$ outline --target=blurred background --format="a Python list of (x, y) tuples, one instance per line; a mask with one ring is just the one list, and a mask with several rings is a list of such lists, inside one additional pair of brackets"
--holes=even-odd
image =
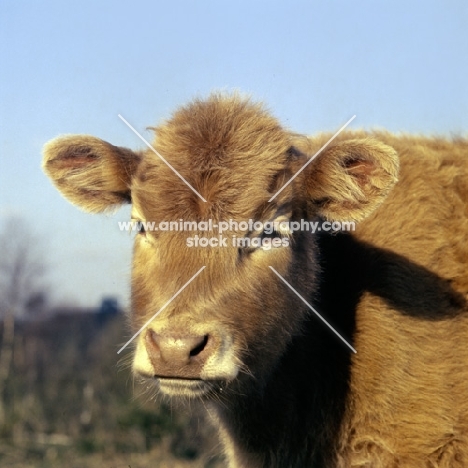
[(335, 131), (356, 113), (350, 128), (385, 128), (393, 132), (466, 136), (468, 131), (468, 3), (464, 0), (331, 1), (184, 1), (19, 1), (1, 0), (0, 11), (0, 467), (223, 467), (215, 434), (200, 411), (174, 408), (141, 392), (129, 373), (129, 350), (122, 357), (115, 352), (130, 337), (125, 318), (128, 313), (132, 236), (119, 230), (118, 221), (130, 219), (128, 206), (111, 215), (87, 215), (70, 205), (53, 188), (41, 171), (41, 148), (46, 141), (60, 134), (76, 133), (92, 134), (120, 146), (140, 148), (144, 145), (117, 116), (120, 112), (145, 138), (152, 139), (147, 127), (157, 125), (181, 104), (216, 90), (240, 90), (263, 102), (285, 126), (299, 132)]

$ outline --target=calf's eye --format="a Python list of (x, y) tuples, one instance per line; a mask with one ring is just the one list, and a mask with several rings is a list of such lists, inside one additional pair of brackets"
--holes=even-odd
[(138, 234), (142, 235), (146, 237), (146, 231), (145, 227), (142, 222), (139, 222), (138, 225)]
[(274, 230), (262, 231), (257, 235), (251, 235), (237, 240), (238, 251), (240, 255), (250, 254), (256, 251), (268, 251), (279, 248), (289, 247), (290, 243), (289, 237), (282, 233)]
[(138, 233), (136, 234), (144, 237), (146, 237), (146, 229), (144, 224), (141, 220), (133, 218), (131, 219), (132, 225), (132, 231)]

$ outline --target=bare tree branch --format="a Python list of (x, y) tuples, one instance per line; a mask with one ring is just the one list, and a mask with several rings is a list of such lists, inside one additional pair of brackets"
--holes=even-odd
[(0, 232), (0, 244), (2, 248), (2, 255), (0, 259), (0, 316), (12, 315), (16, 317), (24, 316), (32, 297), (44, 292), (44, 277), (46, 270), (44, 257), (39, 247), (40, 243), (27, 224), (22, 218), (12, 218), (6, 220)]

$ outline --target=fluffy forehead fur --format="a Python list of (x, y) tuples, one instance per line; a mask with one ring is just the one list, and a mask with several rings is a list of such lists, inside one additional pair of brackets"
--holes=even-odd
[(132, 182), (132, 197), (136, 207), (143, 209), (145, 218), (172, 220), (180, 218), (189, 219), (247, 218), (262, 214), (255, 211), (273, 207), (267, 201), (276, 192), (278, 175), (283, 172), (289, 156), (290, 140), (289, 134), (283, 130), (275, 118), (271, 117), (262, 106), (236, 96), (222, 97), (216, 94), (203, 101), (197, 100), (177, 111), (170, 120), (156, 128), (153, 146), (170, 165), (197, 191), (207, 200), (205, 204), (153, 151), (149, 149)]

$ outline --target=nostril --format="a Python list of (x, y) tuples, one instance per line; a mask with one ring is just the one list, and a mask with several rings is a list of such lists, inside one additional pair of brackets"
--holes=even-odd
[(159, 344), (159, 335), (154, 332), (154, 331), (150, 329), (146, 334), (146, 340), (148, 344), (153, 347), (158, 348)]
[(150, 357), (155, 358), (157, 358), (161, 356), (161, 352), (160, 348), (159, 343), (160, 340), (158, 335), (152, 330), (148, 330), (148, 331), (145, 336), (145, 339), (146, 349)]
[(202, 338), (202, 341), (198, 344), (192, 349), (191, 349), (189, 354), (190, 354), (191, 357), (196, 356), (202, 352), (206, 346), (208, 342), (209, 337), (210, 336), (206, 335)]

